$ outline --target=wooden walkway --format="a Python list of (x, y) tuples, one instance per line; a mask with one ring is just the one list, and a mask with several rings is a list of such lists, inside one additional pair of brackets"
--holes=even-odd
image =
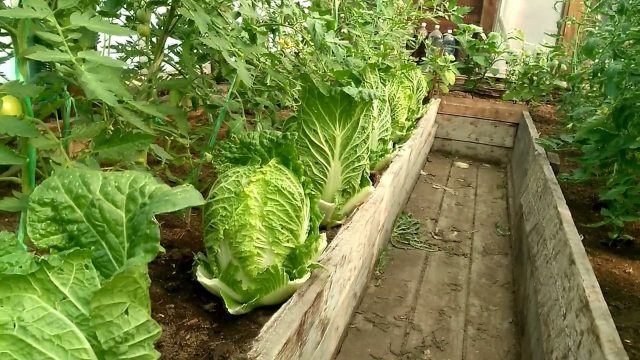
[[(507, 181), (506, 170), (497, 166), (450, 158), (439, 154), (431, 154), (417, 183), (405, 210), (421, 221), (424, 234), (436, 251), (389, 249), (383, 274), (371, 282), (349, 328), (341, 349), (336, 358), (340, 360), (369, 359), (379, 360), (412, 359), (455, 360), (516, 359), (520, 357), (517, 335), (507, 199)], [(457, 161), (471, 165), (465, 169), (455, 165)]]

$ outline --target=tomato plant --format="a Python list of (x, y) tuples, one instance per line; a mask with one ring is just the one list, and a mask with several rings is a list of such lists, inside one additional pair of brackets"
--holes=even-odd
[(640, 132), (640, 106), (637, 101), (640, 91), (638, 80), (638, 57), (640, 53), (640, 45), (634, 40), (640, 23), (640, 4), (636, 1), (604, 1), (587, 7), (587, 15), (581, 27), (581, 41), (574, 52), (574, 73), (570, 78), (571, 91), (563, 98), (563, 108), (568, 116), (568, 124), (572, 136), (570, 146), (576, 147), (582, 153), (578, 160), (581, 167), (572, 177), (577, 180), (594, 179), (602, 185), (601, 198), (607, 205), (602, 211), (604, 223), (613, 225), (615, 229), (611, 235), (615, 238), (623, 237), (624, 223), (640, 220), (640, 159), (638, 155)]
[(567, 78), (569, 74), (569, 60), (561, 45), (550, 45), (529, 50), (523, 46), (523, 50), (511, 51), (507, 58), (508, 71), (505, 83), (506, 91), (503, 99), (535, 103), (545, 103), (558, 101), (560, 96), (567, 88)]
[(467, 76), (465, 83), (465, 87), (469, 90), (473, 90), (482, 83), (490, 80), (489, 75), (496, 76), (499, 72), (495, 65), (500, 61), (507, 52), (508, 48), (506, 41), (500, 33), (494, 32), (487, 34), (484, 33), (482, 28), (475, 25), (463, 24), (456, 33), (455, 37), (458, 42), (461, 53), (460, 59), (459, 70), (461, 74)]

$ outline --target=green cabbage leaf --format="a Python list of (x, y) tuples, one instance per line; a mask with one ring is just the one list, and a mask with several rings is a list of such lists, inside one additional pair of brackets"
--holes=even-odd
[(38, 186), (30, 196), (27, 220), (29, 237), (38, 248), (59, 251), (63, 251), (75, 248), (90, 249), (94, 266), (104, 278), (109, 278), (126, 265), (129, 260), (136, 259), (147, 263), (153, 260), (162, 249), (160, 242), (160, 230), (154, 216), (158, 214), (176, 211), (184, 208), (202, 205), (204, 200), (201, 194), (190, 185), (171, 187), (161, 182), (149, 174), (132, 171), (112, 172), (75, 168), (70, 168), (57, 171)]
[[(74, 250), (41, 257), (28, 252), (18, 245), (14, 234), (0, 233), (0, 358), (23, 360), (42, 359), (158, 359), (160, 355), (154, 348), (154, 343), (160, 336), (161, 328), (151, 317), (150, 302), (148, 292), (150, 282), (145, 263), (130, 263), (109, 279), (103, 280), (93, 265), (90, 250)], [(10, 267), (17, 264), (17, 259), (26, 260), (18, 272)]]
[(372, 102), (372, 106), (368, 108), (364, 115), (365, 119), (370, 116), (372, 123), (372, 128), (370, 140), (370, 169), (373, 171), (382, 171), (390, 162), (394, 151), (392, 137), (392, 117), (388, 89), (381, 81), (379, 73), (375, 70), (367, 70), (364, 75), (364, 85), (368, 88), (374, 91), (376, 95)]
[(388, 84), (389, 101), (391, 108), (392, 126), (392, 140), (397, 144), (404, 142), (409, 136), (414, 127), (418, 118), (424, 114), (423, 100), (427, 96), (429, 89), (429, 85), (422, 71), (416, 67), (398, 73)]
[(297, 143), (306, 178), (310, 179), (316, 192), (320, 197), (319, 206), (324, 215), (322, 224), (327, 227), (339, 224), (358, 206), (367, 200), (374, 191), (369, 178), (370, 169), (369, 162), (371, 134), (373, 121), (370, 116), (363, 116), (372, 103), (361, 99), (356, 99), (343, 90), (334, 90), (326, 95), (314, 85), (308, 85), (301, 91), (301, 104), (297, 116), (292, 119), (294, 123), (290, 128), (298, 134)]

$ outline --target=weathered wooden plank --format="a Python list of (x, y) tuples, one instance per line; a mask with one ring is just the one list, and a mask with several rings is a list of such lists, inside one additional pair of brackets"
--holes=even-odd
[(518, 125), (510, 123), (454, 115), (440, 114), (437, 116), (438, 130), (436, 137), (445, 139), (462, 141), (502, 147), (512, 148), (514, 143)]
[(442, 238), (440, 251), (432, 253), (429, 259), (416, 304), (413, 325), (409, 330), (404, 348), (402, 353), (420, 356), (430, 352), (432, 359), (462, 359), (465, 324), (465, 313), (469, 280), (469, 271), (475, 201), (476, 183), (478, 166), (473, 164), (467, 169), (453, 167), (447, 185), (450, 190), (445, 194), (436, 231)]
[(468, 142), (438, 138), (436, 138), (433, 146), (433, 150), (462, 157), (494, 163), (504, 163), (508, 162), (512, 150), (508, 148)]
[(439, 113), (444, 114), (472, 117), (518, 124), (521, 118), (522, 111), (526, 109), (523, 105), (493, 102), (481, 99), (474, 99), (451, 97), (443, 97)]
[(470, 277), (470, 286), (466, 320), (465, 359), (494, 359), (514, 360), (520, 358), (519, 346), (520, 340), (517, 336), (517, 323), (516, 319), (510, 238), (507, 207), (506, 172), (502, 169), (482, 167), (478, 171), (477, 191)]
[(431, 148), (437, 127), (435, 122), (439, 101), (435, 100), (407, 143), (403, 147), (383, 176), (372, 198), (358, 209), (349, 222), (344, 226), (319, 260), (324, 268), (314, 272), (309, 280), (266, 324), (253, 344), (249, 354), (251, 359), (276, 359), (280, 360), (297, 359), (332, 359), (355, 309), (365, 289), (380, 249), (390, 235), (395, 218), (405, 204)]
[(481, 19), (481, 25), (485, 33), (489, 33), (494, 31), (495, 25), (497, 19), (498, 9), (498, 0), (484, 0), (482, 8)]
[(559, 186), (543, 150), (535, 143), (537, 133), (529, 115), (525, 113), (517, 137), (511, 169), (513, 179), (511, 209), (512, 228), (514, 232), (515, 270), (519, 316), (523, 319), (523, 334), (522, 357), (530, 359), (603, 359), (608, 360), (629, 359), (623, 347), (574, 223)]
[[(415, 304), (416, 294), (423, 268), (426, 264), (426, 251), (390, 248), (387, 257), (387, 264), (382, 277), (378, 284), (370, 283), (362, 302), (355, 315), (336, 360), (349, 360), (367, 357), (385, 359), (395, 358), (400, 354), (409, 319)], [(438, 215), (445, 189), (432, 187), (434, 183), (442, 184), (446, 183), (452, 161), (441, 156), (431, 156), (424, 168), (425, 175), (420, 176), (405, 208), (405, 212), (413, 214), (422, 224), (425, 229), (436, 220), (431, 218)]]
[(567, 0), (565, 4), (562, 18), (576, 18), (572, 21), (563, 21), (560, 31), (560, 35), (568, 53), (572, 52), (574, 48), (574, 42), (578, 33), (578, 25), (584, 15), (585, 6), (583, 1), (579, 0)]

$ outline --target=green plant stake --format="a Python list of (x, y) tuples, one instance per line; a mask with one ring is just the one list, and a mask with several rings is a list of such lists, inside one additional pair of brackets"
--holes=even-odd
[(188, 183), (193, 184), (200, 174), (205, 160), (206, 153), (211, 152), (215, 146), (217, 138), (217, 136), (227, 112), (229, 103), (232, 95), (235, 91), (238, 75), (236, 74), (233, 79), (228, 91), (224, 104), (221, 109), (215, 122), (213, 131), (212, 132), (207, 146), (202, 152), (196, 168), (194, 168), (188, 180)]
[(68, 91), (65, 91), (65, 106), (63, 116), (63, 127), (62, 131), (63, 143), (65, 151), (70, 155), (69, 141), (68, 137), (71, 131), (71, 125), (70, 121), (71, 115), (71, 110), (75, 105), (74, 100), (71, 96)]
[[(14, 48), (16, 68), (16, 80), (23, 82), (27, 82), (30, 78), (31, 68), (32, 64), (28, 60), (24, 65), (20, 60), (23, 50), (32, 45), (33, 39), (31, 35), (31, 20), (25, 18), (23, 25), (23, 33), (22, 38), (13, 40), (18, 40), (14, 42)], [(35, 178), (36, 173), (37, 157), (36, 149), (28, 139), (20, 139), (21, 148), (26, 157), (26, 162), (23, 168), (22, 181), (22, 190), (23, 194), (29, 194), (34, 189), (36, 181)], [(26, 248), (25, 242), (26, 234), (26, 219), (27, 213), (26, 209), (22, 211), (17, 234), (18, 240), (22, 247)], [(31, 118), (35, 117), (30, 97), (27, 97), (23, 99), (26, 116)]]

